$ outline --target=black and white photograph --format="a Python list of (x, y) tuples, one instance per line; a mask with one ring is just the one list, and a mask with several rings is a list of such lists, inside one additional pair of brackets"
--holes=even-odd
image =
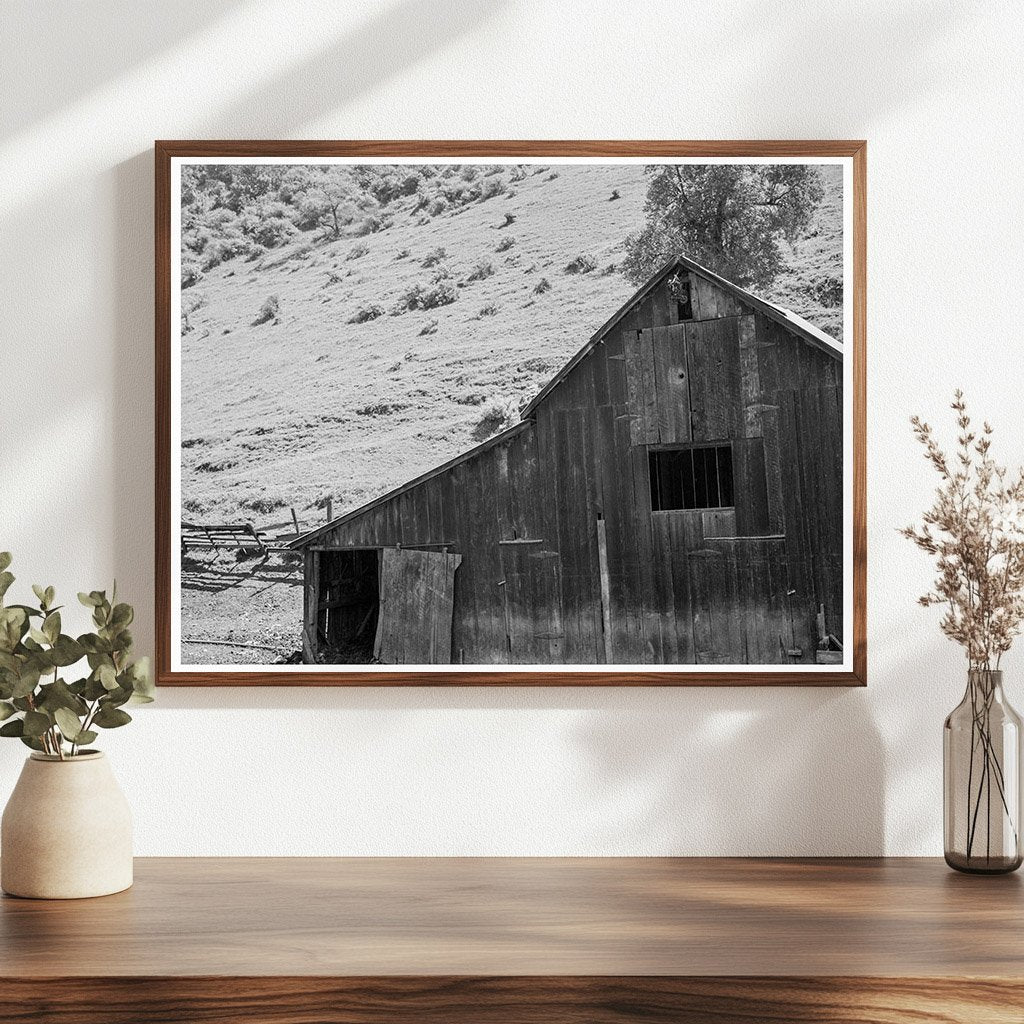
[(421, 158), (177, 157), (171, 161), (171, 662), (174, 670), (236, 670), (387, 671), (592, 670), (610, 666), (650, 671), (827, 671), (849, 668), (852, 631), (852, 377), (844, 346), (851, 333), (851, 162), (848, 158), (432, 157)]

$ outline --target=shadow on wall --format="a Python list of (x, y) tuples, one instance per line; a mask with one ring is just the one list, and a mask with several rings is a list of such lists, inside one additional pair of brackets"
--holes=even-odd
[(211, 22), (240, 5), (240, 0), (195, 0), (147, 6), (144, 13), (134, 0), (92, 0), (88, 3), (54, 5), (49, 19), (42, 5), (31, 3), (11, 3), (2, 11), (4, 36), (19, 43), (7, 48), (4, 56), (5, 74), (11, 82), (17, 81), (20, 87), (8, 90), (0, 110), (0, 139), (75, 103), (79, 97), (130, 71), (137, 66), (180, 44), (183, 38), (197, 35)]
[(985, 19), (986, 11), (949, 0), (926, 4), (834, 5), (809, 17), (805, 6), (790, 4), (775, 5), (769, 19), (757, 5), (742, 5), (740, 14), (730, 26), (729, 46), (737, 37), (748, 43), (741, 67), (753, 94), (760, 95), (764, 83), (784, 74), (787, 88), (786, 101), (765, 112), (771, 126), (799, 138), (809, 124), (821, 123), (821, 96), (824, 88), (836, 137), (851, 138), (847, 125), (859, 125), (853, 135), (865, 135), (865, 91), (841, 88), (834, 83), (863, 81), (865, 68), (885, 68), (891, 65), (895, 39), (900, 56), (899, 75), (872, 75), (870, 116), (877, 121), (887, 109), (905, 107), (916, 97), (949, 81), (949, 69), (945, 62), (935, 59), (935, 47), (964, 21)]
[[(346, 717), (364, 721), (358, 732), (364, 736), (416, 736), (415, 720), (429, 737), (438, 732), (436, 711), (454, 712), (454, 721), (425, 743), (438, 760), (426, 773), (436, 781), (445, 777), (438, 764), (466, 757), (473, 740), (448, 748), (447, 729), (459, 735), (459, 714), (483, 710), (540, 715), (535, 728), (550, 735), (550, 763), (531, 761), (514, 770), (513, 777), (542, 779), (570, 819), (561, 820), (569, 847), (596, 855), (722, 855), (779, 856), (880, 855), (885, 849), (886, 768), (882, 737), (870, 714), (869, 693), (862, 689), (744, 687), (740, 688), (469, 688), (227, 688), (162, 690), (149, 716), (177, 708), (215, 712), (300, 710), (324, 718), (340, 715), (334, 732), (347, 735)], [(545, 796), (511, 790), (506, 794), (508, 815), (547, 813)], [(511, 764), (545, 755), (512, 727), (502, 754)], [(423, 784), (414, 767), (391, 759), (392, 771), (410, 772), (409, 787)], [(496, 842), (503, 849), (515, 849), (514, 829)], [(426, 836), (424, 848), (434, 850), (435, 837)], [(489, 762), (480, 766), (486, 774), (495, 769)]]
[(243, 100), (215, 114), (219, 126), (246, 122), (257, 110), (260, 126), (258, 137), (269, 138), (293, 135), (298, 127), (327, 112), (343, 113), (345, 105), (367, 90), (380, 88), (386, 81), (475, 30), (479, 25), (507, 6), (510, 0), (406, 0), (378, 10), (374, 16), (318, 55), (289, 67), (247, 94)]
[(591, 845), (612, 854), (631, 846), (685, 857), (725, 852), (738, 856), (834, 856), (877, 855), (884, 847), (885, 788), (883, 746), (862, 690), (724, 688), (670, 691), (651, 703), (642, 691), (621, 698), (620, 706), (600, 715), (587, 716), (574, 738), (593, 767), (593, 786), (607, 809), (601, 833), (590, 836)]

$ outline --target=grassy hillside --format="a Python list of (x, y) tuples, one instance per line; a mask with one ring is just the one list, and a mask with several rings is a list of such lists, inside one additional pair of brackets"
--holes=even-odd
[[(618, 271), (624, 237), (642, 226), (646, 182), (640, 166), (561, 166), (526, 168), (526, 176), (514, 181), (506, 168), (493, 172), (506, 192), (428, 217), (412, 195), (387, 203), (385, 228), (370, 234), (314, 242), (312, 231), (251, 261), (239, 256), (213, 267), (181, 296), (188, 329), (182, 339), (182, 514), (186, 520), (251, 519), (262, 525), (290, 523), (289, 507), (295, 507), (304, 527), (321, 520), (328, 495), (338, 515), (465, 450), (504, 425), (635, 289)], [(821, 282), (841, 272), (841, 177), (829, 169), (824, 202), (807, 237), (793, 247), (787, 269), (768, 295), (838, 336), (841, 319), (834, 295), (815, 293)], [(433, 309), (415, 308), (432, 289), (455, 300)]]

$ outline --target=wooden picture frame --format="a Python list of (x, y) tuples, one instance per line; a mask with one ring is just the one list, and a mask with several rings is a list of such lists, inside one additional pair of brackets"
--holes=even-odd
[[(156, 370), (155, 407), (156, 455), (156, 661), (158, 685), (210, 686), (382, 685), (563, 686), (794, 685), (860, 686), (866, 684), (866, 525), (865, 434), (866, 396), (866, 142), (858, 141), (348, 141), (158, 141), (155, 145), (155, 250)], [(846, 427), (843, 437), (844, 464), (843, 605), (852, 621), (845, 627), (844, 655), (818, 657), (815, 666), (711, 666), (699, 664), (617, 665), (550, 664), (524, 671), (521, 665), (486, 665), (475, 663), (409, 668), (314, 666), (204, 666), (200, 668), (175, 662), (172, 629), (175, 605), (175, 543), (183, 540), (179, 509), (173, 509), (172, 460), (181, 456), (172, 447), (175, 387), (180, 387), (181, 369), (174, 361), (180, 326), (174, 322), (181, 286), (173, 280), (174, 204), (181, 201), (173, 192), (174, 168), (188, 161), (323, 160), (344, 161), (368, 158), (379, 164), (416, 158), (421, 163), (457, 160), (462, 163), (542, 159), (554, 162), (583, 158), (612, 161), (629, 158), (653, 164), (665, 161), (832, 161), (843, 164), (847, 178), (845, 224), (851, 236), (846, 243), (847, 324), (838, 371), (847, 384), (841, 391)], [(660, 295), (686, 287), (685, 303), (697, 304), (701, 287), (723, 307), (714, 331), (725, 332), (722, 353), (762, 345), (753, 334), (755, 324), (827, 353), (829, 338), (780, 306), (768, 303), (684, 258), (663, 269), (606, 322), (555, 375), (529, 405), (520, 424), (480, 445), (480, 451), (514, 444), (517, 433), (524, 434), (541, 401), (571, 376), (571, 371), (590, 351), (602, 349), (613, 334), (635, 336), (636, 351), (617, 353), (619, 360), (642, 360), (653, 330), (674, 331), (674, 339), (701, 332), (683, 316), (697, 316), (678, 300), (663, 324), (638, 321), (643, 302), (674, 304)], [(463, 553), (450, 537), (404, 542), (372, 536), (375, 523), (388, 515), (377, 507), (391, 499), (390, 492), (357, 510), (364, 518), (357, 524), (350, 515), (305, 532), (289, 545), (303, 554), (305, 579), (304, 648), (311, 657), (308, 627), (316, 640), (322, 599), (317, 596), (318, 566), (323, 553), (372, 549), (376, 552), (381, 600), (388, 585), (392, 586), (389, 609), (403, 601), (402, 572), (453, 577)], [(635, 412), (625, 418), (629, 444), (643, 449), (645, 481), (657, 469), (659, 449), (670, 450), (663, 465), (665, 474), (679, 472), (677, 463), (692, 467), (693, 460), (708, 460), (707, 454), (671, 454), (679, 445), (665, 444), (656, 424)], [(602, 569), (591, 585), (601, 596), (600, 627), (606, 640), (595, 656), (600, 661), (615, 653), (608, 636), (614, 627), (609, 612), (607, 555), (598, 544), (595, 565)], [(727, 552), (728, 542), (765, 541), (780, 538), (767, 519), (756, 536), (741, 536), (734, 509), (730, 537), (716, 538), (713, 525), (704, 538), (714, 552)], [(379, 605), (377, 611), (377, 644), (388, 650), (428, 650), (437, 637), (414, 641), (397, 628), (389, 641)], [(521, 539), (513, 528), (503, 543), (502, 572), (517, 580), (517, 562), (532, 538)], [(531, 563), (531, 571), (540, 573), (531, 588), (505, 600), (506, 613), (517, 601), (527, 609), (544, 601), (542, 560)], [(743, 472), (747, 449), (739, 442), (729, 442), (729, 454), (714, 454), (713, 459), (729, 459), (730, 472)], [(408, 482), (407, 488), (458, 468), (476, 449)], [(595, 537), (605, 534), (604, 515), (598, 511), (594, 525)], [(706, 447), (691, 430), (689, 448)], [(756, 456), (763, 461), (763, 445), (758, 442)], [(745, 415), (760, 415), (750, 403)], [(772, 565), (770, 552), (758, 564)], [(409, 615), (423, 614), (423, 609), (409, 608)], [(507, 627), (510, 650), (514, 628)], [(797, 647), (797, 654), (806, 659), (806, 649)], [(721, 326), (727, 318), (738, 325)], [(661, 514), (652, 503), (652, 517)], [(262, 544), (257, 530), (254, 543)]]

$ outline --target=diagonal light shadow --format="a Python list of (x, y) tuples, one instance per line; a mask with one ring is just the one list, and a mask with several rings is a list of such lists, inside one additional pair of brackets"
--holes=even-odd
[[(224, 125), (236, 124), (259, 137), (294, 137), (304, 124), (318, 116), (342, 109), (359, 95), (381, 87), (386, 81), (469, 34), (508, 5), (509, 0), (403, 0), (379, 11), (337, 43), (305, 61), (294, 64), (209, 118), (211, 132), (214, 122), (222, 133)], [(240, 137), (237, 132), (228, 131), (227, 137)], [(256, 120), (258, 128), (248, 127)]]
[(203, 31), (206, 26), (240, 4), (240, 0), (179, 0), (175, 3), (147, 5), (143, 12), (136, 0), (92, 0), (88, 3), (43, 3), (38, 0), (8, 0), (0, 5), (0, 39), (18, 41), (18, 45), (5, 47), (4, 76), (19, 87), (8, 90), (0, 109), (0, 139), (14, 134), (31, 124), (75, 104), (79, 98), (179, 44), (181, 40)]

